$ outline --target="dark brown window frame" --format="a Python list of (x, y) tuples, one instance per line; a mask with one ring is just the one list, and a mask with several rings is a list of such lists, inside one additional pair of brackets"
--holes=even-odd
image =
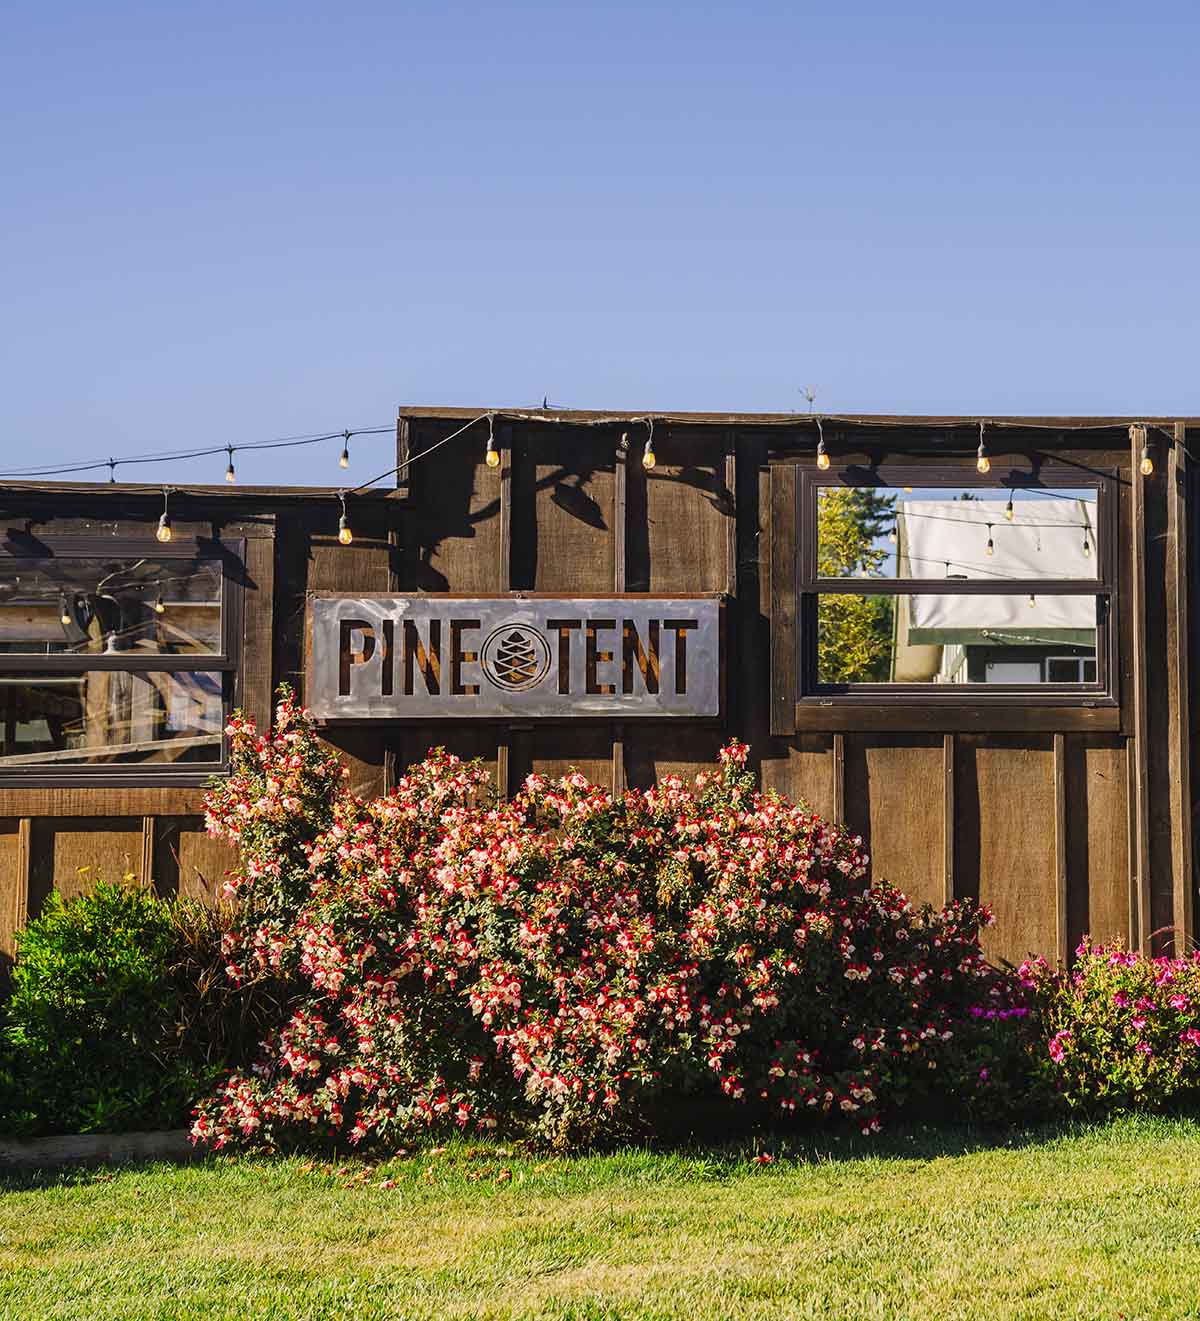
[[(977, 473), (972, 459), (951, 462), (872, 466), (852, 464), (824, 471), (801, 466), (796, 485), (796, 729), (849, 729), (856, 728), (945, 730), (1118, 728), (1120, 715), (1119, 596), (1117, 541), (1118, 471), (1038, 461), (1029, 472)], [(1051, 578), (1005, 580), (1001, 594), (1082, 595), (1096, 598), (1098, 606), (1097, 680), (1091, 683), (938, 685), (914, 683), (821, 684), (816, 679), (817, 600), (821, 595), (901, 595), (932, 592), (934, 580), (857, 577), (822, 578), (817, 572), (817, 502), (820, 489), (839, 486), (896, 490), (911, 487), (992, 490), (1093, 489), (1097, 492), (1096, 577), (1085, 579)], [(937, 580), (937, 592), (956, 595), (998, 595), (998, 585), (984, 578)]]
[[(153, 537), (16, 536), (12, 532), (0, 544), (0, 566), (53, 559), (104, 557), (214, 560), (221, 564), (221, 650), (210, 654), (192, 653), (166, 656), (117, 654), (83, 655), (0, 653), (0, 674), (50, 675), (110, 671), (147, 673), (190, 672), (223, 674), (223, 712), (226, 717), (241, 701), (241, 661), (244, 615), (243, 591), (245, 544), (242, 540), (221, 541), (200, 537), (180, 537), (164, 543)], [(0, 771), (0, 787), (32, 788), (202, 786), (230, 770), (228, 747), (223, 739), (220, 761), (198, 765), (153, 764), (74, 766), (56, 772), (16, 767)]]

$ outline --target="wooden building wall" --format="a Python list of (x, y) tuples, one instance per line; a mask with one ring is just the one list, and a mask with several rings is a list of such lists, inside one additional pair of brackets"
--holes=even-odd
[[(805, 419), (655, 421), (655, 469), (641, 467), (645, 424), (595, 419), (513, 419), (497, 423), (500, 467), (484, 466), (482, 428), (402, 470), (397, 491), (353, 502), (354, 544), (336, 543), (336, 501), (198, 492), (188, 504), (195, 529), (247, 538), (243, 701), (259, 719), (268, 712), (272, 687), (284, 678), (303, 689), (304, 603), (309, 592), (486, 593), (537, 591), (579, 596), (620, 591), (727, 593), (727, 714), (723, 723), (587, 722), (444, 722), (331, 729), (326, 734), (347, 760), (358, 792), (378, 793), (434, 743), (486, 761), (501, 789), (510, 790), (531, 770), (554, 774), (574, 766), (603, 784), (643, 786), (668, 773), (693, 774), (735, 733), (748, 742), (763, 784), (800, 799), (865, 836), (877, 869), (920, 902), (973, 896), (993, 905), (998, 922), (987, 938), (992, 955), (1016, 961), (1032, 951), (1065, 958), (1083, 934), (1147, 944), (1155, 931), (1192, 933), (1192, 800), (1189, 766), (1195, 743), (1188, 514), (1192, 496), (1181, 423), (1175, 446), (1157, 442), (1158, 474), (1141, 479), (1125, 424), (1098, 429), (1082, 447), (1077, 434), (1013, 433), (1013, 447), (1033, 441), (1077, 462), (1115, 467), (1120, 472), (1120, 719), (1115, 728), (912, 728), (881, 718), (796, 728), (780, 705), (773, 642), (794, 625), (784, 512), (800, 469), (814, 460)], [(0, 950), (11, 950), (13, 931), (55, 885), (71, 892), (100, 874), (147, 877), (166, 892), (213, 893), (230, 858), (203, 834), (198, 789), (0, 790)], [(4, 514), (36, 517), (45, 535), (108, 529), (152, 535), (158, 500), (125, 487), (86, 496), (0, 491)], [(907, 431), (847, 428), (841, 449), (861, 445), (864, 462), (904, 448), (913, 462), (945, 460), (926, 427)], [(462, 426), (464, 415), (448, 410), (400, 419), (401, 460)]]

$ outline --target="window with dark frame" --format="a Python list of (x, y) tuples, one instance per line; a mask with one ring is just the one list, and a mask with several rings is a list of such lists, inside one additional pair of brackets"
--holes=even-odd
[(33, 786), (173, 783), (200, 784), (226, 767), (224, 725), (236, 700), (241, 626), (241, 592), (233, 566), (241, 562), (240, 548), (209, 541), (22, 537), (11, 534), (0, 547), (0, 783)]
[(981, 474), (966, 464), (801, 471), (798, 493), (799, 701), (827, 705), (842, 702), (1116, 705), (1114, 475), (1044, 462), (1023, 472)]

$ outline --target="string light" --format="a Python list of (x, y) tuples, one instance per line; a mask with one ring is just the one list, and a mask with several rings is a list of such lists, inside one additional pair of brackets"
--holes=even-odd
[(986, 546), (986, 553), (989, 557), (994, 555), (994, 543), (992, 533), (992, 524), (987, 525), (988, 536)]
[(339, 492), (338, 496), (341, 503), (341, 512), (338, 525), (338, 542), (343, 545), (350, 545), (353, 540), (353, 535), (346, 509), (345, 492)]
[(494, 434), (494, 415), (489, 412), (488, 417), (489, 428), (485, 458), (486, 466), (494, 469), (500, 465), (501, 457), (495, 445)]
[(234, 449), (231, 445), (227, 447), (228, 461), (225, 473), (225, 481), (228, 483), (234, 483), (236, 478), (233, 460)]
[(352, 433), (347, 429), (343, 434), (343, 448), (339, 460), (339, 467), (343, 469), (348, 469), (350, 460), (348, 448), (348, 443)]
[(1153, 475), (1154, 469), (1154, 463), (1150, 451), (1148, 441), (1143, 444), (1140, 458), (1139, 469), (1142, 476), (1147, 477)]
[(830, 460), (826, 450), (821, 419), (816, 419), (818, 431), (818, 441), (816, 453), (816, 462), (818, 469), (825, 471), (829, 469), (830, 465)]
[(165, 543), (172, 541), (173, 531), (169, 511), (169, 488), (163, 487), (163, 510), (158, 521), (156, 536), (160, 542)]
[(1091, 548), (1089, 536), (1087, 529), (1085, 528), (1083, 537), (1082, 550), (1083, 556), (1086, 558), (1090, 558), (1091, 554)]
[(153, 609), (155, 613), (160, 615), (166, 612), (166, 606), (160, 591), (156, 597), (153, 605)]
[(641, 461), (644, 469), (650, 471), (655, 467), (656, 457), (653, 445), (653, 437), (654, 421), (652, 417), (647, 419), (648, 429), (648, 436)]
[(1013, 522), (1015, 513), (1012, 495), (1010, 494), (1005, 510), (1005, 517), (1008, 522)]
[(977, 471), (981, 474), (986, 474), (990, 472), (991, 464), (986, 452), (986, 447), (984, 439), (984, 423), (981, 419), (979, 423), (979, 432), (980, 438), (977, 453), (977, 460), (976, 465)]
[(65, 594), (60, 594), (60, 622), (64, 627), (69, 626), (72, 621), (69, 611)]
[(1036, 600), (1035, 595), (1031, 593), (1028, 598), (1028, 604), (1030, 608), (1035, 608), (1036, 604)]

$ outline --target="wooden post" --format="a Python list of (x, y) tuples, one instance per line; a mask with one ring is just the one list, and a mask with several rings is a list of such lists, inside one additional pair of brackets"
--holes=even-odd
[[(628, 516), (627, 488), (629, 448), (627, 432), (622, 432), (617, 444), (614, 461), (614, 506), (613, 525), (614, 547), (614, 589), (618, 594), (626, 591), (627, 520)], [(617, 721), (611, 727), (611, 787), (614, 796), (622, 794), (626, 786), (624, 749), (624, 725)]]
[(158, 819), (154, 816), (143, 816), (142, 823), (142, 844), (139, 882), (141, 886), (148, 888), (153, 885), (155, 865), (154, 865), (156, 825)]
[(1183, 954), (1193, 937), (1192, 814), (1190, 783), (1190, 746), (1191, 740), (1189, 686), (1191, 664), (1189, 624), (1189, 527), (1187, 498), (1188, 476), (1185, 423), (1177, 422), (1166, 466), (1167, 530), (1166, 565), (1167, 698), (1169, 740), (1167, 752), (1171, 802), (1171, 846), (1174, 952)]
[(1149, 832), (1148, 704), (1147, 687), (1145, 503), (1145, 480), (1140, 471), (1141, 452), (1147, 441), (1147, 430), (1143, 424), (1129, 427), (1131, 466), (1131, 572), (1130, 577), (1133, 677), (1133, 729), (1130, 775), (1134, 832), (1131, 841), (1131, 870), (1136, 946), (1149, 954), (1152, 927)]
[(787, 735), (796, 733), (796, 702), (799, 690), (798, 681), (799, 666), (798, 606), (796, 587), (796, 495), (797, 473), (794, 465), (770, 467), (770, 524), (768, 535), (770, 548), (771, 650), (771, 684), (770, 731), (772, 735)]

